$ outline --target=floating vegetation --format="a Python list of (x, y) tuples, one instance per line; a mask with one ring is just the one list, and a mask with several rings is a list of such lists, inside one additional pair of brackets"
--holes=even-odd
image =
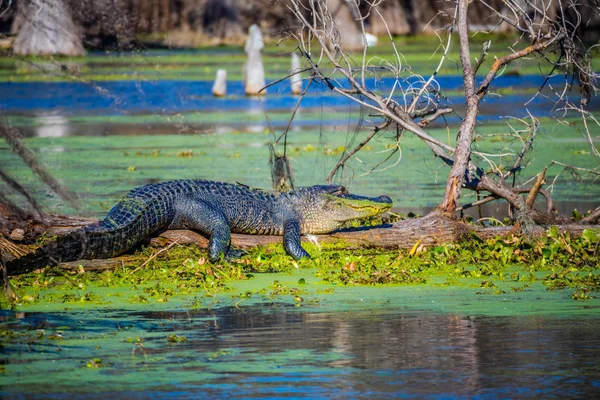
[[(11, 278), (12, 289), (17, 295), (8, 305), (15, 308), (40, 304), (64, 304), (72, 307), (103, 306), (125, 303), (129, 305), (167, 303), (184, 299), (190, 307), (201, 307), (208, 302), (219, 301), (219, 296), (228, 296), (236, 301), (288, 299), (292, 304), (299, 305), (312, 295), (334, 293), (335, 287), (346, 286), (415, 285), (431, 285), (441, 287), (459, 287), (485, 294), (517, 293), (532, 290), (532, 284), (550, 290), (572, 289), (570, 297), (577, 300), (591, 300), (600, 289), (600, 232), (587, 229), (576, 240), (552, 227), (544, 239), (532, 241), (516, 236), (483, 240), (473, 236), (468, 242), (432, 247), (417, 245), (410, 250), (386, 251), (375, 249), (347, 250), (343, 242), (318, 246), (309, 242), (305, 246), (313, 258), (296, 261), (289, 257), (281, 245), (255, 248), (240, 259), (216, 264), (208, 263), (205, 251), (193, 246), (170, 245), (168, 249), (158, 250), (149, 246), (140, 250), (119, 267), (98, 271), (86, 270), (85, 264), (76, 269), (44, 268), (29, 274)], [(290, 275), (300, 270), (307, 271), (315, 279), (302, 277), (291, 284), (275, 278), (281, 274)], [(236, 281), (256, 281), (251, 289), (240, 293), (230, 293)]]

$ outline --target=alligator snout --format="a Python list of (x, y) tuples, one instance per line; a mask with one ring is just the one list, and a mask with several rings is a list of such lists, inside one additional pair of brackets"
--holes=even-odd
[(389, 196), (383, 195), (373, 199), (378, 202), (383, 203), (393, 204), (393, 203), (392, 199)]

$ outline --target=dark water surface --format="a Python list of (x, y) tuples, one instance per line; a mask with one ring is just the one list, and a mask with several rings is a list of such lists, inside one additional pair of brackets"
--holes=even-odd
[[(294, 397), (317, 398), (597, 398), (600, 394), (600, 317), (534, 316), (483, 317), (400, 310), (328, 312), (273, 304), (269, 306), (231, 307), (212, 310), (145, 312), (106, 311), (102, 312), (32, 313), (3, 313), (3, 331), (29, 332), (32, 338), (5, 346), (0, 354), (5, 371), (0, 377), (2, 398), (108, 398), (160, 398), (164, 397), (203, 398), (283, 398)], [(166, 338), (173, 333), (186, 338), (184, 342), (170, 344)], [(60, 331), (61, 340), (44, 340), (40, 338)], [(94, 356), (101, 367), (93, 368), (86, 365)]]

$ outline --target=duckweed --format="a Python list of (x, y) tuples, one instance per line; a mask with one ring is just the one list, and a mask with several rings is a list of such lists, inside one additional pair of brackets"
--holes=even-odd
[[(16, 295), (14, 299), (3, 299), (3, 307), (21, 308), (44, 304), (57, 304), (73, 307), (156, 304), (185, 300), (189, 307), (204, 307), (216, 304), (225, 296), (239, 303), (250, 299), (266, 301), (285, 299), (294, 304), (301, 304), (311, 296), (332, 294), (338, 286), (422, 285), (469, 288), (481, 294), (499, 294), (528, 291), (533, 284), (543, 284), (547, 290), (569, 290), (573, 300), (592, 300), (600, 288), (600, 232), (586, 229), (577, 240), (552, 228), (544, 239), (530, 241), (524, 237), (514, 236), (484, 240), (474, 236), (466, 242), (433, 247), (422, 247), (420, 252), (404, 250), (388, 251), (369, 249), (358, 251), (346, 250), (343, 242), (318, 246), (311, 244), (305, 245), (314, 258), (295, 261), (287, 255), (281, 245), (256, 248), (237, 260), (215, 264), (208, 263), (206, 252), (194, 246), (174, 246), (161, 253), (150, 247), (141, 249), (118, 268), (100, 271), (85, 270), (85, 263), (77, 269), (45, 268), (29, 274), (11, 278), (11, 286)], [(234, 286), (241, 281), (256, 281), (251, 289), (235, 293)], [(284, 282), (278, 276), (290, 276), (303, 270), (310, 274)]]

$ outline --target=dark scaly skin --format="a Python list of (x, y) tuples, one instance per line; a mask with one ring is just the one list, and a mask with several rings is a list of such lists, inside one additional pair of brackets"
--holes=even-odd
[(242, 185), (202, 180), (180, 180), (148, 185), (134, 189), (127, 196), (111, 209), (105, 219), (60, 237), (41, 247), (34, 252), (8, 263), (7, 268), (9, 275), (21, 274), (43, 266), (81, 259), (108, 258), (122, 254), (153, 233), (167, 229), (191, 229), (210, 236), (209, 245), (209, 257), (212, 262), (217, 261), (222, 253), (227, 259), (240, 255), (230, 247), (230, 233), (282, 235), (287, 253), (297, 259), (310, 256), (300, 245), (300, 234), (318, 234), (331, 232), (339, 228), (344, 221), (379, 214), (392, 207), (392, 200), (386, 196), (371, 198), (349, 194), (342, 186), (312, 186), (285, 193), (276, 194)]

